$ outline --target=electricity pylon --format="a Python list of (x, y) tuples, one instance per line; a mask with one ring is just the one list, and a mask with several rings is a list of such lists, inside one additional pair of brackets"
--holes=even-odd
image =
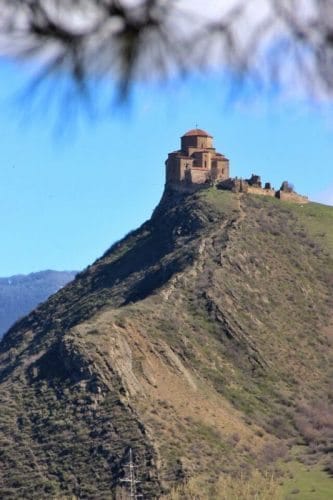
[(129, 487), (130, 493), (130, 500), (134, 500), (143, 499), (142, 495), (137, 493), (137, 490), (136, 485), (141, 482), (140, 481), (136, 479), (135, 470), (138, 467), (134, 465), (133, 460), (133, 453), (131, 448), (130, 447), (129, 454), (129, 460), (128, 464), (124, 466), (126, 468), (127, 472), (127, 473), (124, 479), (121, 479), (121, 482), (127, 483)]

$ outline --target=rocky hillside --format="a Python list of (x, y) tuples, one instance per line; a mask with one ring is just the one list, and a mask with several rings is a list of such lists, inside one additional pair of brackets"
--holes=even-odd
[(75, 277), (76, 272), (43, 271), (24, 275), (18, 275), (7, 278), (0, 278), (0, 338), (16, 320), (24, 316), (34, 309), (39, 304), (44, 301), (51, 295), (56, 292)]
[(185, 492), (195, 489), (197, 498), (221, 498), (226, 479), (260, 475), (268, 492), (267, 474), (284, 474), (277, 464), (301, 459), (317, 470), (329, 470), (328, 452), (332, 447), (331, 403), (333, 310), (333, 208), (315, 204), (299, 206), (251, 195), (241, 195), (209, 189), (192, 195), (165, 194), (151, 219), (114, 246), (72, 282), (12, 328), (0, 344), (0, 480), (2, 498), (89, 498), (94, 499), (127, 498), (125, 478), (131, 449), (138, 481), (137, 489), (146, 499), (159, 498), (175, 487), (172, 498), (194, 498)]

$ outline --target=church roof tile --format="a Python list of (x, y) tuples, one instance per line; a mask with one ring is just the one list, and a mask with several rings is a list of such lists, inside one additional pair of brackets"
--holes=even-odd
[(197, 129), (192, 129), (185, 133), (182, 137), (194, 136), (211, 137), (213, 137), (205, 131), (201, 129), (195, 128)]

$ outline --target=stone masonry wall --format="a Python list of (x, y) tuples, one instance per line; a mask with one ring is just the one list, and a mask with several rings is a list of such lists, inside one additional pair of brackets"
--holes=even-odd
[(193, 183), (199, 183), (197, 184), (205, 183), (208, 177), (209, 171), (196, 169), (191, 169), (191, 179)]
[(309, 201), (308, 197), (300, 195), (294, 192), (286, 192), (281, 190), (276, 193), (276, 197), (283, 201), (289, 201), (294, 203), (303, 204), (308, 203)]
[(262, 188), (262, 187), (249, 185), (248, 182), (242, 179), (234, 178), (230, 178), (225, 180), (218, 183), (216, 188), (227, 190), (238, 193), (245, 193), (259, 195), (264, 196), (275, 197), (283, 201), (289, 201), (295, 203), (304, 204), (309, 202), (309, 199), (305, 196), (300, 195), (293, 191), (289, 192), (289, 191), (282, 190), (276, 191), (272, 188), (268, 189)]
[(247, 191), (248, 193), (253, 194), (261, 195), (266, 196), (275, 197), (276, 195), (276, 191), (273, 189), (266, 189), (250, 186), (248, 186)]

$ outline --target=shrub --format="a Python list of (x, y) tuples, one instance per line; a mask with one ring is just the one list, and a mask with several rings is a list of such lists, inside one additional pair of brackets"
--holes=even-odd
[(260, 457), (260, 461), (262, 465), (269, 465), (286, 456), (288, 452), (288, 447), (284, 443), (280, 441), (279, 443), (269, 443), (265, 444), (261, 451)]
[(310, 405), (310, 404), (302, 402), (297, 407), (296, 414), (294, 418), (295, 427), (301, 435), (305, 442), (309, 447), (312, 454), (321, 453), (328, 453), (332, 447), (333, 443), (333, 405), (327, 402), (319, 401)]

